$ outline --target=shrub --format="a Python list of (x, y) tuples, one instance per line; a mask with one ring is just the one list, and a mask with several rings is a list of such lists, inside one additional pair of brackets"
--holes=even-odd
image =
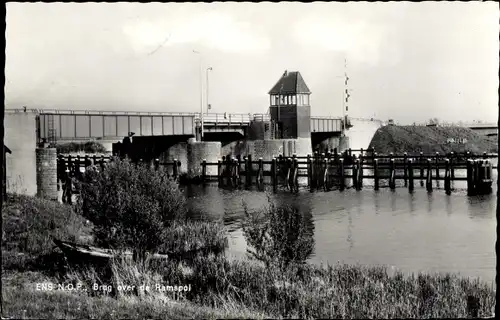
[(265, 263), (267, 267), (273, 264), (278, 264), (285, 268), (291, 263), (303, 264), (310, 256), (314, 250), (313, 225), (309, 217), (300, 213), (298, 208), (288, 205), (283, 205), (278, 207), (269, 200), (269, 206), (260, 212), (250, 213), (246, 205), (244, 205), (244, 210), (247, 217), (243, 225), (243, 231), (247, 242), (254, 250), (248, 249), (250, 256)]
[(96, 241), (99, 245), (116, 249), (122, 249), (133, 248), (135, 254), (143, 257), (147, 251), (157, 251), (164, 242), (168, 235), (168, 229), (174, 220), (184, 220), (187, 212), (184, 197), (176, 183), (168, 179), (166, 171), (157, 170), (145, 164), (136, 165), (127, 160), (121, 160), (115, 157), (101, 173), (94, 168), (90, 168), (83, 174), (83, 181), (79, 183), (80, 194), (77, 207), (87, 219), (93, 222), (95, 226), (94, 230)]

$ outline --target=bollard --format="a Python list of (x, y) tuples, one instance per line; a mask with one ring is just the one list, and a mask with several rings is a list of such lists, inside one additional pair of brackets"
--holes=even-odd
[(446, 194), (449, 195), (451, 194), (451, 178), (450, 167), (450, 163), (449, 159), (445, 159), (445, 182), (444, 180), (445, 190)]
[(203, 159), (202, 164), (202, 183), (205, 185), (207, 178), (206, 180), (206, 175), (207, 169), (206, 171), (207, 166), (206, 159)]
[(271, 167), (271, 177), (272, 181), (273, 191), (275, 194), (277, 191), (277, 176), (276, 172), (277, 160), (275, 157), (273, 157)]
[(160, 161), (157, 157), (154, 161), (154, 167), (157, 172), (159, 169)]
[(426, 184), (426, 188), (428, 192), (432, 192), (432, 187), (433, 189), (432, 182), (432, 161), (431, 159), (427, 159), (427, 171)]
[(375, 190), (379, 190), (379, 183), (378, 166), (378, 159), (374, 159), (373, 165), (374, 177), (374, 188)]
[(414, 176), (412, 159), (409, 159), (408, 162), (408, 170), (409, 180), (409, 184), (408, 186), (409, 192), (413, 192), (414, 188)]
[(390, 163), (389, 186), (392, 191), (393, 190), (395, 189), (395, 162), (394, 158), (392, 158), (390, 159)]

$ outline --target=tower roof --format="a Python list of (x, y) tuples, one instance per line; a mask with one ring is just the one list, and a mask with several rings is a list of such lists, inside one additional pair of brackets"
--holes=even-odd
[(304, 93), (309, 94), (311, 93), (300, 73), (301, 72), (295, 71), (289, 72), (285, 70), (284, 73), (280, 79), (267, 94), (291, 94)]

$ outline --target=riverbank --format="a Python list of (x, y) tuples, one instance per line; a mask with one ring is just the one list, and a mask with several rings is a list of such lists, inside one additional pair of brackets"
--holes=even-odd
[[(102, 278), (91, 268), (79, 271), (71, 270), (64, 266), (60, 254), (54, 253), (50, 240), (51, 235), (79, 242), (93, 230), (65, 205), (32, 198), (11, 198), (4, 210), (6, 244), (3, 264), (4, 316), (19, 318), (41, 317), (46, 318), (106, 318), (115, 319), (145, 317), (156, 318), (280, 318), (287, 317), (310, 318), (386, 318), (467, 317), (476, 304), (477, 316), (490, 316), (495, 303), (495, 289), (487, 283), (450, 274), (425, 274), (405, 276), (400, 273), (389, 275), (385, 268), (355, 265), (313, 266), (308, 264), (294, 265), (284, 268), (279, 263), (267, 266), (247, 259), (234, 261), (216, 255), (200, 256), (188, 261), (168, 261), (161, 264), (113, 262), (111, 278)], [(172, 298), (172, 293), (153, 290), (149, 292), (133, 291), (110, 295), (92, 288), (95, 283), (116, 288), (121, 284), (138, 287), (148, 284), (152, 289), (158, 284), (189, 285), (192, 290)], [(88, 290), (42, 290), (38, 285), (48, 282), (67, 286), (80, 284)], [(207, 229), (196, 240), (200, 245), (212, 241), (214, 233)], [(171, 247), (176, 248), (193, 237), (171, 237)], [(50, 259), (42, 258), (51, 255)]]
[(404, 126), (388, 125), (378, 129), (370, 142), (369, 148), (375, 148), (376, 152), (380, 154), (388, 154), (392, 152), (396, 154), (401, 154), (406, 151), (409, 154), (417, 154), (421, 152), (425, 154), (434, 154), (438, 152), (442, 154), (446, 154), (451, 152), (458, 153), (462, 153), (468, 151), (477, 154), (482, 154), (483, 152), (494, 153), (498, 153), (498, 142), (497, 137), (489, 137), (481, 135), (468, 128), (460, 127), (443, 127), (437, 126), (433, 127), (421, 126)]

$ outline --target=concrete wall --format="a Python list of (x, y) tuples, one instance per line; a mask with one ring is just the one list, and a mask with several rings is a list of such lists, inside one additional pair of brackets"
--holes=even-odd
[[(175, 158), (182, 163), (179, 169), (179, 174), (188, 173), (188, 143), (182, 142), (172, 146), (168, 148), (168, 150), (160, 155), (159, 159), (161, 163), (168, 162), (173, 162)], [(173, 168), (169, 165), (168, 169), (171, 175), (173, 172)]]
[[(201, 176), (202, 169), (201, 167), (201, 163), (205, 158), (206, 161), (211, 163), (216, 162), (222, 157), (221, 152), (221, 147), (222, 147), (220, 142), (189, 142), (188, 145), (188, 177), (192, 178), (194, 177)], [(207, 175), (217, 175), (217, 166), (207, 166)]]
[(37, 170), (36, 174), (37, 192), (37, 196), (45, 199), (57, 201), (58, 197), (57, 182), (57, 155), (56, 148), (37, 148), (36, 151), (36, 160)]
[(272, 127), (272, 126), (270, 121), (251, 121), (248, 130), (248, 134), (247, 136), (248, 140), (266, 140), (271, 139)]
[(12, 154), (7, 154), (6, 158), (7, 172), (7, 192), (29, 195), (35, 195), (37, 191), (36, 176), (36, 156), (35, 152), (36, 146), (36, 114), (29, 112), (23, 113), (5, 113), (5, 119), (4, 123), (5, 129), (5, 134), (4, 143), (12, 152)]

